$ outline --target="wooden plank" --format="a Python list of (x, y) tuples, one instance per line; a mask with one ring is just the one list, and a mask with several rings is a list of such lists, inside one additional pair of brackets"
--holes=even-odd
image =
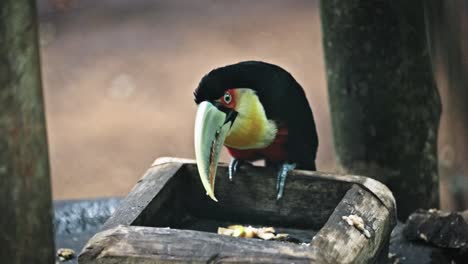
[(290, 243), (273, 241), (264, 241), (256, 239), (243, 239), (196, 231), (128, 226), (119, 226), (98, 234), (90, 240), (79, 258), (79, 263), (98, 263), (102, 264), (113, 263), (138, 263), (142, 264), (157, 263), (308, 263), (312, 255), (307, 246)]
[(35, 1), (29, 0), (0, 0), (0, 212), (0, 263), (54, 263), (54, 244), (53, 235), (49, 163), (44, 106), (41, 83), (36, 10)]
[[(330, 184), (343, 183), (346, 187), (351, 187), (352, 184), (356, 184), (369, 191), (375, 195), (387, 208), (395, 208), (395, 200), (391, 192), (388, 187), (378, 181), (371, 178), (356, 175), (331, 173), (315, 171), (297, 170), (293, 170), (288, 175), (289, 178), (293, 178), (294, 181), (296, 177), (307, 177), (307, 179), (313, 179), (322, 180)], [(275, 179), (277, 173), (273, 170), (262, 167), (250, 166), (244, 166), (247, 170), (258, 169), (250, 174), (246, 174), (245, 171), (239, 171), (238, 177), (255, 178), (264, 185), (259, 187), (264, 190), (266, 185), (271, 185), (271, 179)], [(191, 178), (197, 180), (198, 174), (195, 160), (170, 157), (163, 157), (155, 160), (153, 166), (170, 163), (183, 163), (185, 167), (189, 167), (189, 173)], [(226, 184), (227, 170), (227, 164), (220, 163), (216, 186), (217, 188), (220, 183), (219, 180)], [(268, 196), (275, 192), (270, 190)], [(295, 191), (293, 187), (291, 192)], [(236, 187), (231, 185), (228, 187)], [(193, 189), (197, 189), (194, 186)]]
[[(368, 178), (350, 175), (339, 175), (327, 173), (306, 171), (292, 171), (288, 177), (284, 197), (278, 202), (275, 197), (276, 172), (270, 168), (249, 166), (241, 168), (232, 183), (227, 178), (227, 167), (224, 163), (219, 166), (215, 189), (220, 202), (216, 203), (207, 197), (199, 179), (198, 172), (194, 160), (170, 158), (160, 158), (138, 183), (123, 202), (121, 207), (106, 224), (103, 229), (109, 228), (119, 224), (130, 225), (183, 227), (185, 220), (190, 221), (190, 216), (228, 221), (249, 224), (256, 224), (313, 229), (318, 230), (326, 221), (346, 192), (354, 184), (358, 184), (375, 195), (387, 209), (394, 210), (394, 200), (389, 190), (383, 184)], [(155, 212), (158, 212), (158, 217), (154, 218)], [(169, 185), (162, 188), (165, 183)], [(157, 200), (152, 204), (153, 199)], [(165, 198), (155, 198), (156, 196)], [(161, 212), (164, 207), (165, 211)]]
[[(394, 226), (395, 220), (394, 210), (389, 210), (373, 195), (358, 185), (354, 185), (348, 192), (330, 217), (325, 225), (313, 239), (311, 244), (314, 255), (313, 259), (319, 263), (372, 263), (376, 261), (376, 257), (380, 255), (386, 256), (386, 250), (388, 250), (389, 235)], [(370, 236), (366, 237), (365, 233), (354, 226), (348, 224), (343, 218), (351, 215), (355, 215), (363, 219), (364, 227), (368, 232)]]
[(186, 184), (182, 193), (191, 199), (186, 200), (185, 205), (189, 211), (199, 217), (234, 221), (252, 224), (275, 225), (318, 229), (323, 225), (352, 184), (347, 182), (337, 181), (331, 178), (317, 177), (300, 173), (292, 173), (288, 176), (283, 198), (277, 202), (276, 197), (276, 171), (271, 168), (247, 166), (242, 168), (235, 176), (231, 183), (228, 178), (226, 165), (219, 166), (216, 180), (215, 191), (219, 202), (214, 202), (207, 196), (200, 182), (196, 165), (192, 164), (186, 164), (183, 169)]
[[(127, 225), (135, 224), (136, 225), (165, 225), (169, 227), (172, 213), (165, 214), (160, 209), (167, 207), (167, 203), (172, 203), (173, 205), (177, 203), (174, 190), (179, 184), (175, 176), (182, 166), (182, 163), (175, 163), (173, 162), (152, 166), (136, 184), (124, 200), (116, 211), (108, 220), (104, 225), (102, 229), (108, 229), (122, 224)], [(176, 206), (172, 212), (176, 212)]]
[(190, 179), (187, 180), (189, 188), (185, 190), (184, 194), (190, 196), (190, 201), (187, 205), (191, 210), (204, 217), (214, 217), (245, 222), (248, 218), (251, 221), (257, 219), (264, 224), (278, 225), (277, 224), (307, 227), (320, 228), (326, 221), (346, 192), (355, 183), (373, 194), (389, 210), (395, 210), (395, 201), (389, 189), (384, 185), (370, 178), (352, 175), (340, 175), (328, 173), (298, 170), (290, 172), (286, 184), (284, 197), (278, 202), (275, 198), (276, 171), (270, 168), (248, 166), (242, 168), (235, 178), (233, 182), (229, 182), (227, 175), (227, 166), (223, 164), (219, 166), (215, 189), (219, 202), (215, 203), (205, 195), (199, 179), (196, 165), (192, 163), (186, 163), (185, 168)]

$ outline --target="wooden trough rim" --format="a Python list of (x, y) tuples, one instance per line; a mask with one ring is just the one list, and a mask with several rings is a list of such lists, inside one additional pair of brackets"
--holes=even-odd
[[(311, 176), (315, 178), (345, 182), (356, 184), (360, 186), (374, 195), (389, 211), (393, 211), (394, 215), (397, 216), (396, 203), (393, 194), (387, 186), (380, 182), (371, 178), (355, 175), (339, 175), (334, 173), (320, 172), (320, 174), (313, 171), (301, 170), (294, 170), (289, 172), (288, 176)], [(196, 164), (196, 161), (192, 159), (169, 157), (159, 157), (152, 163), (151, 167), (155, 167), (161, 165), (170, 163), (189, 164)]]
[[(137, 263), (231, 263), (344, 263), (373, 263), (387, 258), (388, 246), (391, 232), (396, 222), (395, 201), (391, 192), (385, 185), (366, 177), (296, 170), (290, 173), (290, 177), (305, 178), (350, 183), (350, 187), (335, 208), (324, 225), (314, 237), (308, 245), (303, 245), (277, 241), (257, 241), (241, 238), (232, 238), (206, 232), (155, 227), (129, 226), (134, 220), (138, 211), (131, 208), (122, 208), (127, 216), (123, 222), (110, 221), (105, 231), (98, 233), (87, 243), (79, 257), (79, 262), (85, 264)], [(165, 157), (157, 159), (142, 179), (146, 177), (153, 179), (161, 177), (166, 181), (186, 165), (195, 166), (195, 160)], [(361, 219), (363, 228), (346, 220), (352, 214)], [(158, 186), (158, 190), (165, 186)]]

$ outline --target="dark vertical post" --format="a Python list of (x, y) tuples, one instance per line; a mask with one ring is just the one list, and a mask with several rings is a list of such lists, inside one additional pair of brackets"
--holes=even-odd
[(39, 61), (36, 10), (34, 0), (0, 0), (0, 7), (0, 246), (0, 263), (22, 264), (27, 263), (54, 263), (54, 252), (50, 185), (48, 155)]
[(414, 209), (437, 207), (439, 203), (437, 162), (437, 136), (441, 107), (439, 95), (434, 82), (426, 32), (424, 0), (407, 1), (403, 0), (322, 0), (321, 5), (321, 14), (327, 77), (335, 146), (339, 163), (347, 172), (369, 176), (381, 181), (391, 189), (396, 197), (399, 219), (405, 219)]

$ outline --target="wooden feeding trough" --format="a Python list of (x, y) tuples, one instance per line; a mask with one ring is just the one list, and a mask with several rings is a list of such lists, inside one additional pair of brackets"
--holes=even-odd
[[(163, 158), (157, 160), (106, 223), (103, 231), (95, 235), (84, 248), (79, 258), (80, 263), (219, 263), (365, 263), (380, 262), (386, 259), (390, 234), (396, 220), (395, 201), (387, 187), (377, 181), (364, 177), (305, 171), (294, 171), (289, 174), (283, 199), (276, 201), (276, 174), (273, 169), (261, 167), (244, 167), (236, 174), (233, 183), (228, 180), (226, 166), (219, 166), (215, 190), (219, 203), (214, 202), (206, 196), (193, 161), (171, 158)], [(238, 238), (216, 234), (217, 229), (231, 224), (239, 224), (257, 226), (272, 226), (282, 233), (291, 235), (288, 241), (266, 241), (258, 239)], [(361, 224), (352, 221), (353, 217), (362, 220)]]

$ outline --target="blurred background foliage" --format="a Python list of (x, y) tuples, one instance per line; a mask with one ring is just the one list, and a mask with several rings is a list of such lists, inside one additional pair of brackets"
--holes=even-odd
[[(315, 115), (320, 141), (317, 165), (320, 171), (338, 171), (334, 155), (323, 58), (318, 1), (304, 0), (241, 0), (237, 1), (217, 0), (101, 0), (38, 0), (42, 66), (51, 162), (54, 199), (84, 198), (121, 195), (126, 194), (155, 158), (165, 156), (193, 158), (193, 126), (195, 110), (192, 93), (200, 78), (213, 68), (243, 60), (263, 60), (280, 65), (292, 73), (305, 89)], [(439, 138), (439, 168), (441, 179), (442, 209), (467, 209), (468, 205), (468, 5), (464, 0), (444, 1), (430, 0), (427, 9), (428, 27), (434, 69), (443, 107)]]

